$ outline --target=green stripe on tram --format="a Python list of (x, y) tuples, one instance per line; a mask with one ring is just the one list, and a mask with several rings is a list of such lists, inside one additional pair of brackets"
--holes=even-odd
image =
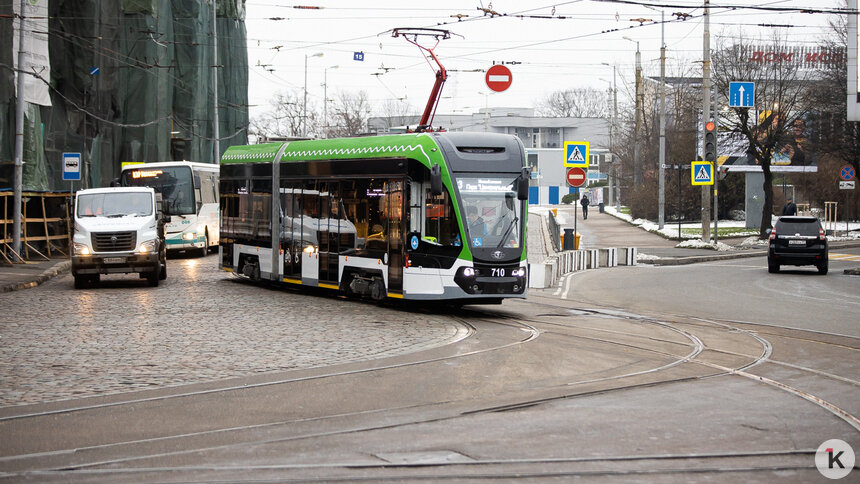
[[(281, 162), (313, 160), (380, 158), (413, 158), (430, 166), (430, 159), (442, 160), (435, 139), (425, 134), (405, 134), (401, 135), (375, 136), (358, 138), (345, 138), (293, 141), (289, 143), (281, 158)], [(272, 162), (284, 143), (282, 142), (257, 145), (231, 146), (221, 158), (221, 164), (240, 163)]]

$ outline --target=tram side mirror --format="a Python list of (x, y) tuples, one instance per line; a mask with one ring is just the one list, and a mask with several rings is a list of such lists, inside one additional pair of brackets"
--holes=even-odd
[(432, 196), (438, 196), (442, 195), (443, 191), (442, 177), (441, 172), (441, 168), (438, 164), (431, 167), (430, 174), (431, 190)]
[(523, 167), (520, 175), (518, 181), (517, 192), (517, 196), (519, 200), (523, 201), (528, 200), (529, 196), (530, 167)]

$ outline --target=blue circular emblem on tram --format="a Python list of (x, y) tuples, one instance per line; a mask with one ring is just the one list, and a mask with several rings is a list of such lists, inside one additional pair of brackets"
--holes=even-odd
[(419, 245), (419, 239), (417, 235), (413, 235), (410, 240), (410, 245), (412, 249), (413, 250), (417, 250)]

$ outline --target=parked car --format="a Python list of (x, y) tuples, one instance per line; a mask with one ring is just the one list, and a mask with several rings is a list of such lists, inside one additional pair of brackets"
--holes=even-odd
[(781, 265), (813, 265), (817, 267), (820, 274), (828, 274), (828, 246), (826, 234), (818, 218), (806, 216), (784, 216), (779, 218), (769, 235), (768, 268), (770, 273), (779, 272)]

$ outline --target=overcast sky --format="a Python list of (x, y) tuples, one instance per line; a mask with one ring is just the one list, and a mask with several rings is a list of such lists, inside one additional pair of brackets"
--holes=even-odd
[[(446, 29), (455, 35), (440, 42), (434, 51), (449, 72), (438, 113), (471, 113), (489, 107), (530, 107), (551, 91), (579, 87), (609, 88), (615, 65), (620, 103), (632, 89), (635, 55), (638, 41), (645, 75), (659, 76), (661, 33), (661, 12), (665, 12), (665, 37), (668, 75), (678, 72), (679, 67), (701, 63), (703, 44), (703, 8), (684, 8), (704, 3), (700, 0), (562, 1), (555, 3), (538, 0), (436, 0), (428, 3), (409, 0), (301, 0), (301, 4), (285, 0), (246, 0), (246, 11), (250, 72), (251, 117), (270, 109), (268, 103), (275, 91), (303, 92), (306, 55), (308, 102), (322, 107), (324, 74), (327, 79), (329, 100), (340, 92), (366, 91), (375, 106), (392, 99), (410, 103), (418, 114), (424, 107), (435, 79), (434, 71), (416, 47), (390, 33), (395, 27), (428, 27)], [(711, 25), (712, 48), (725, 38), (746, 37), (770, 39), (775, 30), (791, 44), (812, 45), (829, 31), (827, 14), (804, 14), (780, 10), (795, 7), (831, 9), (841, 6), (842, 0), (715, 0), (711, 6), (767, 7), (775, 10), (712, 8)], [(492, 93), (485, 85), (484, 72), (495, 62), (512, 62), (513, 84), (506, 92)], [(426, 36), (420, 42), (432, 48), (436, 41)], [(364, 61), (353, 61), (354, 52), (364, 52)], [(485, 15), (481, 8), (489, 9), (503, 16)], [(295, 6), (314, 6), (320, 9), (300, 9)], [(640, 3), (665, 6), (648, 8)], [(676, 12), (691, 16), (685, 20)]]

